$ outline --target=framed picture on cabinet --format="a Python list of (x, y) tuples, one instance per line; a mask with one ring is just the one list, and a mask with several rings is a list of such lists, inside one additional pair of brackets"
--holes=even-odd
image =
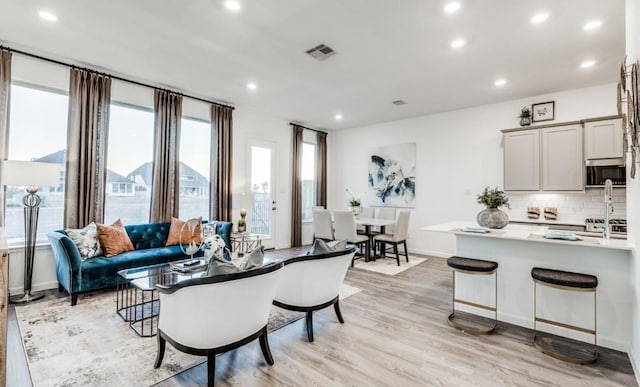
[(532, 121), (535, 122), (554, 120), (555, 106), (555, 101), (550, 101), (548, 102), (539, 103), (535, 104), (532, 104)]

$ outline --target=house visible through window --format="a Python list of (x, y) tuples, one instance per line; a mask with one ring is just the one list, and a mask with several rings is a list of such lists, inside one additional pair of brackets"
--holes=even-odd
[(109, 224), (120, 218), (124, 224), (140, 224), (149, 222), (152, 170), (154, 119), (154, 114), (148, 109), (112, 104), (110, 108), (109, 139), (107, 161), (107, 172), (104, 222)]
[(301, 172), (302, 186), (302, 222), (310, 222), (313, 220), (312, 213), (312, 209), (316, 204), (316, 179), (315, 175), (316, 145), (314, 144), (304, 142), (302, 148), (302, 168)]
[(203, 219), (209, 219), (210, 187), (211, 139), (211, 123), (193, 119), (182, 119), (179, 157), (180, 163), (179, 167), (180, 181), (179, 215), (181, 219), (196, 218), (202, 216)]
[[(67, 125), (68, 95), (62, 93), (30, 86), (12, 84), (11, 89), (10, 117), (8, 151), (8, 160), (28, 160), (49, 163), (61, 164), (60, 183), (57, 187), (39, 187), (38, 194), (42, 200), (39, 211), (38, 228), (38, 238), (45, 238), (46, 233), (63, 227), (64, 187), (64, 173)], [(6, 186), (5, 232), (8, 239), (24, 239), (24, 220), (22, 198), (26, 193), (23, 187)]]

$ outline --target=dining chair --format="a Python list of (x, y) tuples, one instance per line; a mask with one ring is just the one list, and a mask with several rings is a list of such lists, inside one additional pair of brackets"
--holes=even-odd
[[(335, 230), (335, 238), (338, 240), (345, 240), (349, 243), (353, 244), (360, 248), (364, 247), (364, 253), (361, 252), (357, 257), (368, 256), (370, 251), (369, 240), (368, 236), (357, 234), (356, 227), (355, 218), (352, 211), (334, 211), (333, 213)], [(352, 268), (353, 266), (353, 260), (352, 262)]]
[(334, 234), (333, 226), (330, 211), (322, 209), (313, 209), (312, 212), (313, 219), (314, 239), (319, 239), (327, 241), (331, 241), (335, 239)]
[[(396, 220), (396, 209), (388, 207), (376, 207), (375, 210), (375, 218), (389, 220)], [(385, 227), (385, 233), (390, 235), (393, 234), (394, 229), (394, 225), (390, 225)]]
[[(380, 234), (374, 237), (374, 245), (376, 250), (380, 249), (382, 258), (386, 257), (386, 250), (385, 245), (388, 244), (393, 246), (393, 250), (395, 254), (398, 266), (400, 266), (400, 255), (404, 255), (406, 257), (406, 261), (409, 262), (406, 240), (408, 236), (408, 232), (410, 213), (409, 211), (399, 211), (393, 234)], [(398, 244), (403, 244), (404, 254), (399, 254)]]

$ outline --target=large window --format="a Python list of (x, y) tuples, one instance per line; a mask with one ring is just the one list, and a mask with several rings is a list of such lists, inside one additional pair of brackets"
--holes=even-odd
[[(45, 238), (46, 233), (63, 227), (64, 187), (64, 172), (67, 126), (68, 96), (60, 92), (13, 84), (11, 88), (11, 102), (9, 135), (8, 160), (27, 160), (59, 164), (61, 165), (60, 185), (53, 187), (40, 187), (38, 193), (42, 200), (39, 211), (38, 230), (38, 238)], [(21, 239), (25, 237), (22, 198), (26, 193), (23, 187), (6, 186), (6, 208), (5, 217), (7, 239)]]
[(109, 224), (120, 218), (126, 224), (133, 224), (148, 223), (150, 213), (153, 149), (154, 113), (148, 109), (112, 104), (110, 108), (109, 139), (107, 161), (107, 174), (104, 222)]
[(312, 210), (316, 205), (316, 180), (315, 176), (316, 162), (316, 145), (304, 142), (302, 148), (302, 196), (302, 222), (311, 222), (313, 219), (312, 214)]
[(190, 119), (182, 119), (181, 124), (180, 152), (179, 157), (180, 163), (179, 168), (180, 182), (179, 214), (181, 219), (196, 218), (200, 216), (204, 219), (208, 219), (209, 215), (211, 146), (211, 123)]

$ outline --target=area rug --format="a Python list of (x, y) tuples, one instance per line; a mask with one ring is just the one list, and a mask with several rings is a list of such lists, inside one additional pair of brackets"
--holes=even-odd
[[(32, 379), (33, 386), (149, 386), (203, 362), (205, 358), (182, 353), (167, 344), (163, 365), (158, 369), (153, 369), (157, 348), (156, 337), (139, 338), (116, 313), (115, 292), (109, 291), (81, 296), (77, 305), (72, 307), (67, 299), (58, 299), (15, 308)], [(269, 321), (269, 331), (273, 331), (304, 317), (304, 313), (289, 311), (273, 306)], [(339, 298), (344, 299), (362, 290), (343, 283)]]
[(355, 261), (354, 267), (356, 268), (375, 272), (388, 275), (396, 275), (427, 260), (427, 258), (420, 258), (409, 256), (409, 262), (407, 263), (404, 256), (401, 256), (400, 266), (397, 266), (397, 261), (393, 258), (375, 259), (377, 260), (367, 262), (361, 259)]

